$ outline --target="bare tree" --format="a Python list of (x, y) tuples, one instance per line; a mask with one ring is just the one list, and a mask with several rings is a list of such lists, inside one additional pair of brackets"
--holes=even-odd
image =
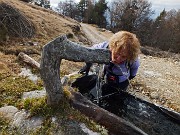
[(91, 14), (91, 13), (93, 9), (91, 1), (87, 0), (80, 0), (80, 1), (77, 6), (79, 12), (80, 20), (80, 21), (85, 22), (87, 23)]
[(86, 7), (84, 7), (85, 9), (84, 8), (84, 13), (83, 22), (88, 23), (93, 23), (93, 19), (92, 21), (93, 16), (94, 6), (91, 1), (86, 1)]
[(112, 30), (118, 31), (121, 30), (125, 30), (133, 32), (138, 30), (141, 23), (142, 23), (148, 19), (153, 13), (151, 9), (151, 3), (150, 3), (146, 0), (114, 0), (111, 5), (110, 10), (111, 18), (111, 22)]
[(75, 2), (72, 0), (67, 0), (64, 2), (60, 2), (59, 1), (58, 6), (56, 10), (66, 16), (76, 19), (76, 17), (78, 13), (77, 14), (77, 10), (76, 6), (77, 6)]

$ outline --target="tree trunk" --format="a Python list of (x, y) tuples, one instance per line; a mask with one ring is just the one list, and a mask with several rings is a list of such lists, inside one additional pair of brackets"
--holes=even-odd
[(62, 83), (61, 85), (60, 74), (60, 64), (62, 59), (64, 59), (76, 62), (87, 62), (104, 63), (109, 62), (110, 54), (108, 50), (102, 49), (94, 49), (88, 48), (68, 40), (66, 36), (60, 36), (43, 47), (41, 64), (40, 67), (40, 71), (41, 77), (44, 82), (44, 85), (46, 89), (47, 93), (47, 103), (50, 105), (58, 105), (60, 100), (63, 96)]

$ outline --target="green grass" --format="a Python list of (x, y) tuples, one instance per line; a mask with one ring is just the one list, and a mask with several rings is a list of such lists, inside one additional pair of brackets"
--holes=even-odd
[(4, 117), (1, 113), (0, 116), (0, 135), (19, 135), (18, 130), (17, 132), (16, 128), (11, 128), (9, 124), (10, 122), (8, 119), (4, 118)]
[[(97, 132), (101, 132), (102, 134), (106, 134), (104, 128), (91, 120), (89, 118), (82, 114), (78, 111), (72, 108), (68, 102), (69, 101), (65, 98), (60, 101), (59, 106), (53, 107), (47, 105), (46, 101), (46, 97), (42, 97), (44, 98), (39, 98), (27, 99), (22, 102), (21, 107), (27, 110), (31, 113), (31, 116), (42, 116), (44, 119), (43, 126), (32, 133), (34, 134), (45, 133), (50, 132), (47, 134), (52, 134), (52, 133), (58, 126), (52, 122), (52, 117), (56, 116), (58, 123), (64, 123), (68, 121), (75, 121), (83, 123), (85, 123), (89, 129), (90, 129)], [(62, 126), (65, 124), (60, 125), (60, 127), (59, 127), (62, 131), (66, 128)]]
[[(47, 105), (46, 101), (46, 97), (40, 98), (35, 98), (23, 100), (21, 99), (23, 92), (25, 92), (44, 89), (43, 88), (42, 81), (40, 81), (36, 84), (27, 78), (25, 77), (16, 76), (10, 73), (6, 72), (1, 72), (0, 75), (0, 107), (4, 106), (5, 105), (12, 105), (20, 109), (24, 109), (30, 112), (31, 116), (39, 116), (44, 118), (43, 122), (42, 127), (41, 127), (34, 131), (30, 131), (29, 134), (36, 135), (45, 135), (43, 134), (49, 135), (54, 133), (54, 131), (58, 131), (60, 129), (63, 133), (63, 131), (67, 130), (66, 124), (70, 121), (80, 122), (81, 123), (85, 123), (88, 128), (92, 130), (97, 132), (101, 132), (102, 134), (106, 134), (104, 128), (91, 120), (84, 115), (82, 114), (78, 111), (72, 108), (68, 102), (68, 99), (64, 98), (63, 98), (59, 104), (59, 106), (53, 107)], [(15, 128), (13, 128), (9, 125), (9, 121), (0, 116), (0, 135), (7, 135), (11, 134), (13, 135), (20, 134), (18, 130)], [(66, 97), (70, 96), (70, 92), (65, 88), (64, 92), (65, 96)], [(52, 122), (52, 117), (56, 117), (59, 124), (58, 125)], [(62, 74), (66, 74), (65, 70)]]
[(12, 105), (16, 106), (16, 102), (17, 104), (19, 100), (21, 100), (22, 93), (24, 92), (36, 90), (40, 90), (44, 87), (42, 87), (42, 82), (39, 82), (36, 84), (27, 78), (18, 76), (13, 76), (15, 77), (9, 76), (11, 77), (7, 77), (3, 79), (1, 79), (0, 84), (0, 107), (4, 106), (5, 105)]
[(6, 129), (9, 123), (4, 117), (3, 119), (3, 117), (0, 113), (0, 131), (3, 131), (1, 130)]

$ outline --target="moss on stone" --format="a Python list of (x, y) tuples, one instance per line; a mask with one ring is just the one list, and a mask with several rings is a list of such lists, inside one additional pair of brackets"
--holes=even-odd
[(42, 87), (42, 82), (39, 82), (36, 84), (27, 78), (18, 76), (10, 76), (5, 78), (0, 81), (0, 107), (6, 105), (12, 105), (16, 106), (16, 103), (20, 100), (21, 100), (22, 93), (24, 92), (36, 90), (40, 90), (44, 87)]
[[(48, 130), (48, 131), (50, 134), (55, 130), (55, 126), (59, 126), (59, 125), (57, 125), (53, 122), (52, 121), (52, 117), (54, 117), (54, 115), (57, 119), (55, 120), (59, 122), (58, 123), (61, 123), (69, 121), (75, 121), (81, 123), (85, 123), (89, 129), (90, 129), (97, 132), (101, 132), (102, 134), (106, 134), (104, 131), (106, 130), (101, 126), (97, 124), (84, 115), (82, 114), (78, 111), (72, 108), (68, 102), (68, 101), (66, 98), (62, 99), (58, 106), (54, 107), (48, 106), (46, 102), (46, 97), (42, 97), (44, 98), (39, 98), (27, 99), (23, 101), (23, 103), (22, 107), (25, 109), (30, 111), (32, 117), (33, 116), (43, 116), (45, 120), (44, 119), (43, 125), (40, 129), (36, 129), (38, 130), (32, 133), (37, 134), (40, 132), (43, 133), (43, 132)], [(62, 130), (63, 132), (63, 125), (60, 124), (61, 131)], [(54, 130), (52, 130), (53, 128)]]

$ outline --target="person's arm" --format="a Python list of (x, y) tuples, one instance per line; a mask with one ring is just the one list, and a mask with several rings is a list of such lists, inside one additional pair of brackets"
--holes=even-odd
[(96, 49), (106, 49), (108, 46), (108, 42), (106, 41), (98, 44), (95, 44), (91, 47), (89, 48)]
[[(84, 66), (80, 69), (79, 73), (83, 74), (88, 75), (90, 68), (92, 65), (92, 63), (86, 63), (85, 66)], [(89, 48), (96, 49), (103, 49), (107, 48), (108, 44), (108, 42), (101, 42), (103, 43), (96, 44)]]
[(136, 75), (139, 67), (140, 65), (140, 61), (138, 57), (137, 60), (133, 61), (135, 62), (130, 63), (130, 73), (129, 80), (133, 79)]
[(92, 65), (92, 63), (86, 63), (85, 66), (84, 66), (80, 69), (79, 73), (82, 74), (88, 75), (90, 68)]

